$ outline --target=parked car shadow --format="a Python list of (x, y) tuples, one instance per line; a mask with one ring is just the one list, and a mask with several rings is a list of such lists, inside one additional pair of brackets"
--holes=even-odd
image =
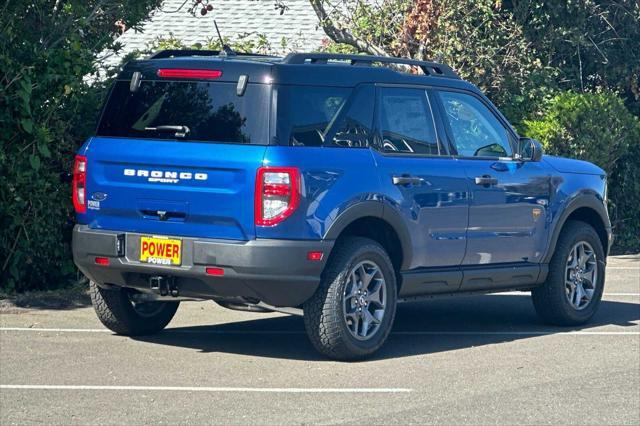
[[(637, 322), (640, 318), (640, 304), (620, 301), (603, 301), (597, 314), (589, 323), (579, 327), (552, 327), (544, 325), (536, 315), (529, 297), (525, 295), (494, 295), (490, 296), (473, 296), (431, 300), (399, 305), (394, 328), (386, 345), (370, 359), (383, 359), (433, 353), (539, 337), (540, 334), (584, 330), (605, 325), (613, 325), (638, 328)], [(136, 337), (136, 340), (162, 345), (169, 345), (195, 349), (205, 353), (223, 352), (254, 356), (302, 360), (321, 360), (325, 359), (315, 351), (306, 336), (302, 317), (282, 316), (216, 325), (170, 328), (159, 334), (152, 336)]]

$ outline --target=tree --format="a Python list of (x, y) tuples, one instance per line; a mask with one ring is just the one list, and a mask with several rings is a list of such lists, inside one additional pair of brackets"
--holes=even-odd
[(640, 16), (640, 3), (636, 0), (590, 0), (562, 1), (512, 0), (504, 2), (504, 8), (512, 12), (515, 20), (522, 26), (525, 38), (540, 55), (546, 66), (553, 67), (559, 71), (557, 80), (560, 88), (583, 92), (605, 89), (620, 93), (627, 106), (636, 116), (640, 116)]
[(60, 174), (71, 169), (74, 151), (92, 131), (104, 91), (104, 84), (87, 85), (83, 78), (97, 70), (96, 57), (106, 49), (118, 49), (114, 39), (121, 30), (121, 25), (135, 26), (160, 4), (161, 0), (49, 0), (7, 1), (0, 8), (0, 140), (0, 254), (0, 288), (11, 291), (61, 286), (75, 272), (70, 253), (70, 228), (73, 224), (68, 183), (60, 183)]

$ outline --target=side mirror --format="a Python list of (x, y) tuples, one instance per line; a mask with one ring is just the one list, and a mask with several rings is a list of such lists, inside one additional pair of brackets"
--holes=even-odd
[(526, 161), (537, 162), (541, 161), (543, 153), (543, 147), (541, 143), (537, 140), (530, 138), (526, 138), (522, 137), (524, 138), (520, 138), (520, 156), (521, 160)]

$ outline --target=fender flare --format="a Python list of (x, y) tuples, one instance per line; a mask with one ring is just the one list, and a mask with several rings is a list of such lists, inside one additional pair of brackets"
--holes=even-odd
[(411, 262), (413, 255), (412, 244), (410, 234), (402, 217), (399, 212), (392, 208), (384, 206), (383, 202), (368, 200), (360, 202), (349, 207), (340, 214), (331, 224), (322, 239), (331, 240), (335, 240), (350, 224), (359, 219), (367, 217), (372, 217), (380, 219), (388, 223), (397, 234), (403, 254), (403, 259), (401, 269), (407, 269)]
[[(552, 232), (545, 254), (542, 258), (542, 263), (549, 263), (554, 252), (560, 233), (569, 217), (572, 213), (581, 208), (588, 208), (595, 211), (601, 220), (607, 234), (611, 234), (611, 225), (606, 208), (601, 200), (590, 194), (582, 194), (570, 200), (562, 212)], [(609, 253), (609, 240), (604, 248), (605, 256)]]

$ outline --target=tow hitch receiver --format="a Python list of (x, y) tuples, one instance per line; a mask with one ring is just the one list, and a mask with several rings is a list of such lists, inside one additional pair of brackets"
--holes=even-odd
[(175, 283), (174, 277), (166, 276), (153, 276), (149, 278), (150, 289), (157, 292), (162, 296), (170, 295), (174, 297), (179, 297), (179, 291), (177, 286)]

